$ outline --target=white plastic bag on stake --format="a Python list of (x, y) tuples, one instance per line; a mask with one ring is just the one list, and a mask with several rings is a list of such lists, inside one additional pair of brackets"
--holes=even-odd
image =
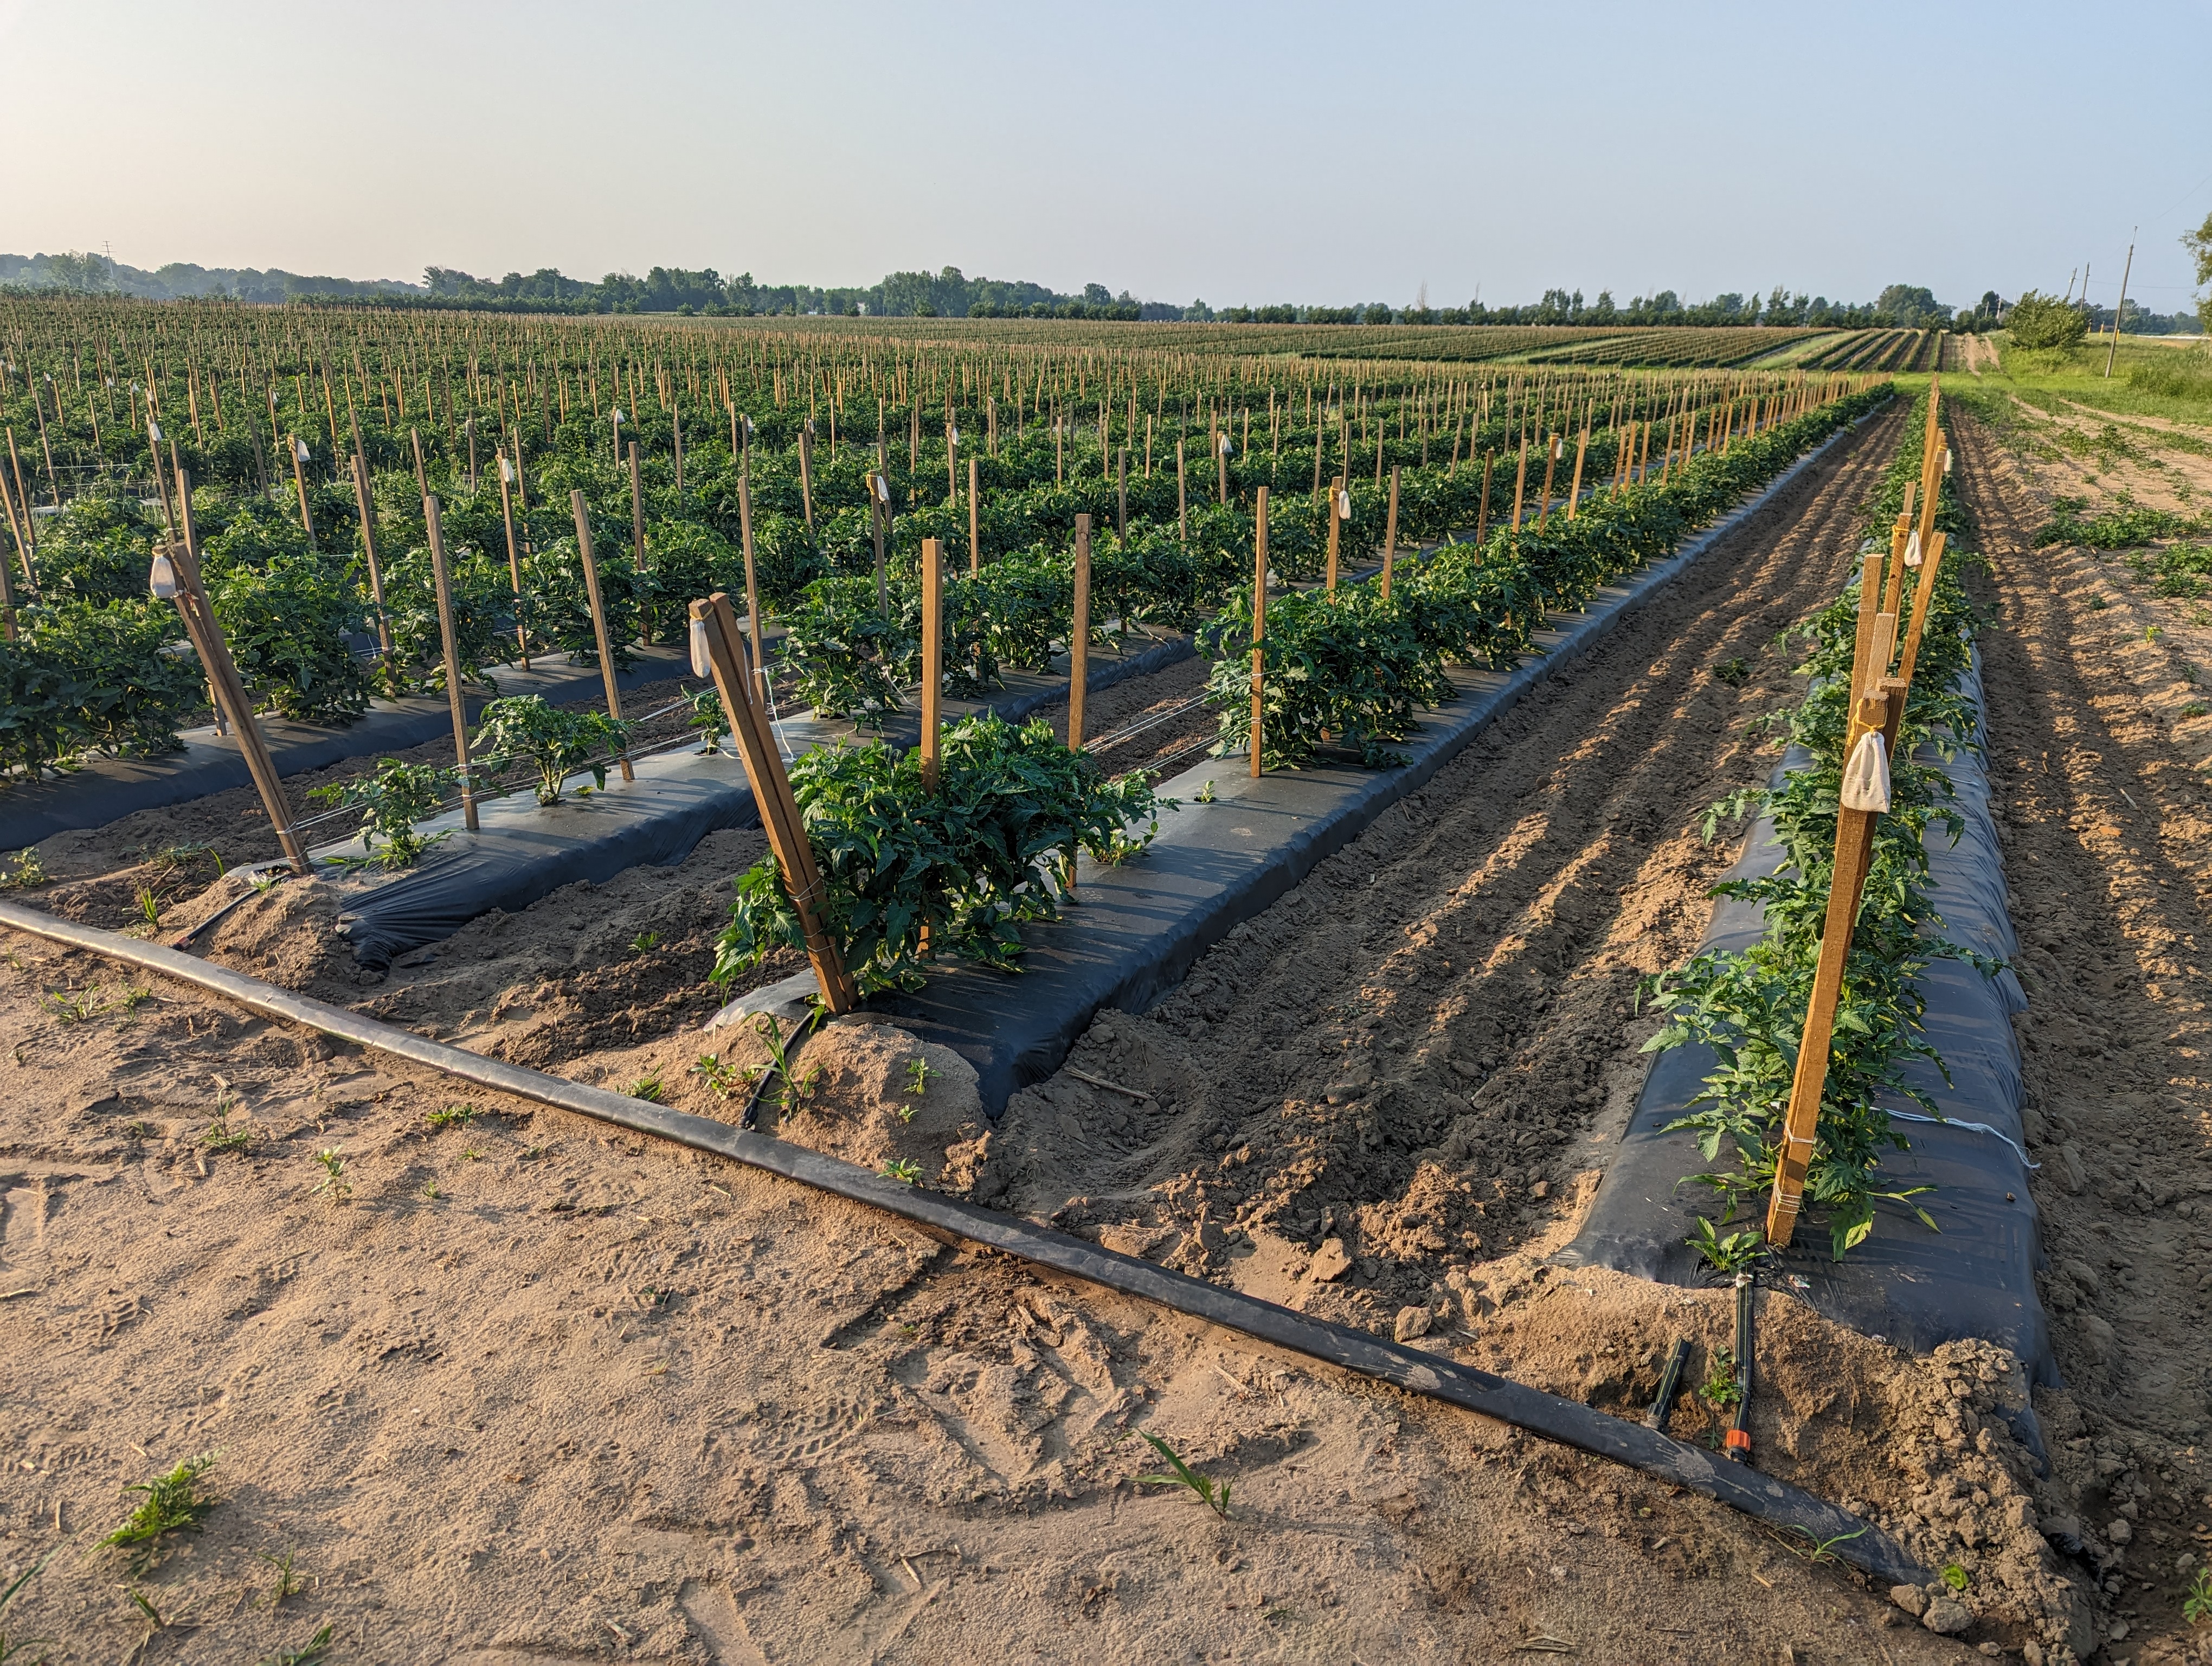
[(1890, 811), (1892, 797), (1891, 781), (1883, 738), (1879, 730), (1869, 730), (1863, 735), (1846, 762), (1842, 778), (1841, 805), (1844, 810), (1882, 813)]

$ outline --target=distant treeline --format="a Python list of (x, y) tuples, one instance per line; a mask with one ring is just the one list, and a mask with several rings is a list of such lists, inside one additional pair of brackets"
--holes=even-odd
[[(1031, 282), (966, 277), (958, 268), (893, 272), (872, 285), (847, 288), (759, 283), (749, 272), (726, 278), (714, 270), (653, 266), (642, 277), (617, 271), (592, 283), (550, 268), (488, 279), (447, 266), (427, 268), (422, 283), (301, 276), (278, 270), (208, 268), (177, 262), (148, 271), (90, 253), (0, 255), (0, 287), (137, 296), (149, 299), (218, 298), (258, 303), (304, 302), (522, 313), (768, 316), (785, 314), (1206, 321), (1272, 324), (1577, 325), (1605, 328), (1667, 325), (1996, 328), (2004, 304), (1992, 289), (1972, 307), (1953, 308), (1924, 287), (1893, 283), (1871, 302), (1836, 301), (1776, 286), (1768, 295), (1731, 292), (1691, 303), (1669, 289), (1618, 303), (1608, 289), (1587, 301), (1580, 289), (1549, 289), (1532, 304), (1440, 306), (1379, 301), (1342, 307), (1284, 303), (1221, 307), (1146, 301), (1094, 282), (1071, 294)], [(2155, 316), (2129, 304), (2127, 329), (2142, 334), (2196, 328), (2194, 315)]]

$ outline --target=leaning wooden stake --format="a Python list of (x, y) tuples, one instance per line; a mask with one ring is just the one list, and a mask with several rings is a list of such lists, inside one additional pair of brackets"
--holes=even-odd
[(934, 792), (940, 775), (939, 734), (941, 694), (942, 576), (939, 540), (927, 538), (921, 544), (921, 605), (922, 620), (920, 751), (924, 786)]
[(312, 869), (294, 827), (289, 801), (224, 635), (210, 605), (201, 580), (187, 477), (180, 469), (177, 474), (179, 537), (173, 545), (175, 599), (221, 705), (227, 707), (241, 751), (287, 861), (300, 876), (309, 876)]
[(757, 697), (742, 637), (726, 594), (719, 593), (690, 605), (690, 617), (702, 625), (708, 660), (774, 855), (795, 909), (824, 1006), (832, 1015), (854, 1011), (859, 1000), (856, 987), (821, 919), (824, 888), (770, 726)]
[(1081, 748), (1087, 684), (1088, 640), (1090, 627), (1091, 547), (1091, 518), (1085, 513), (1075, 516), (1073, 604), (1070, 635), (1069, 700), (1066, 744), (1071, 750)]
[(307, 447), (294, 435), (289, 438), (300, 517), (312, 548), (314, 543), (315, 536), (304, 478), (303, 468), (308, 456)]
[(480, 830), (469, 751), (465, 696), (463, 691), (449, 578), (438, 498), (432, 494), (424, 497), (423, 507), (441, 636), (442, 652), (465, 827), (471, 834)]
[(1249, 749), (1251, 777), (1257, 779), (1262, 773), (1263, 745), (1264, 666), (1263, 643), (1267, 582), (1268, 488), (1263, 485), (1257, 488), (1256, 494), (1251, 666), (1251, 702)]
[[(595, 635), (595, 642), (602, 672), (609, 715), (619, 723), (621, 717), (617, 676), (597, 569), (587, 506), (581, 489), (572, 489), (572, 511), (577, 534), (578, 547)], [(628, 782), (635, 779), (626, 746), (617, 754), (623, 778)]]

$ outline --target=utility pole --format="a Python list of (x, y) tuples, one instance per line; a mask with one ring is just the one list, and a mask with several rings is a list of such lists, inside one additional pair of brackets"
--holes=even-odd
[(2110, 379), (2116, 357), (2118, 340), (2124, 316), (2127, 283), (2131, 272), (2133, 240), (2138, 228), (2131, 229), (2131, 238), (2117, 305), (2112, 340), (2108, 352), (2107, 364), (2104, 373), (2105, 379)]

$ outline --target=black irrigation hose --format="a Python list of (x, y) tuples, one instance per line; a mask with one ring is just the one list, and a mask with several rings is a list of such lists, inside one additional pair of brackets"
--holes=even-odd
[(762, 1134), (471, 1053), (175, 952), (13, 903), (0, 903), (0, 926), (112, 958), (216, 993), (263, 1016), (387, 1053), (482, 1086), (708, 1152), (887, 1213), (924, 1227), (1153, 1303), (1258, 1340), (1480, 1414), (1581, 1450), (1613, 1460), (1741, 1511), (1779, 1530), (1808, 1555), (1831, 1554), (1885, 1584), (1926, 1584), (1931, 1576), (1884, 1531), (1791, 1485), (1585, 1405), (1239, 1292)]

